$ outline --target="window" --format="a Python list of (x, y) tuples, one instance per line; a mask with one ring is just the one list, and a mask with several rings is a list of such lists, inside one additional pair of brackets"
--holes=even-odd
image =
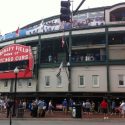
[(32, 86), (32, 79), (29, 79), (27, 83), (27, 86), (30, 87)]
[(50, 76), (45, 76), (45, 86), (50, 86)]
[(116, 21), (124, 21), (125, 17), (125, 8), (123, 7), (116, 9), (112, 11), (111, 10), (110, 16), (110, 20), (111, 22)]
[(125, 75), (120, 74), (118, 77), (119, 81), (119, 86), (125, 86)]
[(7, 87), (8, 85), (8, 80), (5, 80), (4, 83), (4, 87)]
[(79, 87), (85, 86), (85, 80), (84, 76), (79, 76)]
[(99, 76), (97, 75), (93, 75), (92, 77), (92, 81), (93, 87), (99, 87)]
[(62, 86), (62, 78), (63, 77), (59, 76), (57, 78), (57, 86), (60, 87)]

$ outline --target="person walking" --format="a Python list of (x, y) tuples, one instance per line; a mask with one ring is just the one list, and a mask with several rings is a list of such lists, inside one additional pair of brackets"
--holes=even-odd
[(85, 111), (85, 101), (83, 101), (82, 104), (83, 114)]
[(114, 100), (113, 100), (111, 104), (111, 114), (112, 116), (115, 112), (116, 104)]
[(38, 104), (38, 117), (42, 117), (43, 108), (44, 104), (44, 103), (41, 99), (39, 100), (37, 106)]
[(67, 108), (68, 104), (66, 99), (64, 99), (62, 103), (64, 114), (67, 114)]
[(50, 100), (48, 104), (48, 108), (47, 115), (49, 112), (52, 116), (53, 112), (54, 106), (53, 107), (52, 100)]
[(12, 115), (11, 109), (13, 105), (13, 101), (11, 99), (7, 99), (6, 105), (7, 113), (7, 117), (8, 119), (9, 115)]
[(95, 102), (93, 100), (91, 103), (91, 111), (93, 115), (95, 112)]
[(38, 107), (35, 101), (33, 101), (32, 106), (32, 117), (37, 117), (37, 113)]
[(125, 104), (124, 100), (123, 100), (120, 106), (121, 110), (122, 117), (124, 118), (125, 116)]
[(91, 109), (90, 111), (91, 107), (91, 104), (89, 100), (86, 100), (85, 104), (85, 108), (87, 116), (87, 118), (90, 118), (91, 111), (90, 113)]
[(104, 119), (108, 119), (108, 104), (104, 98), (100, 105), (101, 108), (104, 115)]
[(69, 111), (72, 112), (73, 105), (73, 101), (70, 97), (69, 104)]

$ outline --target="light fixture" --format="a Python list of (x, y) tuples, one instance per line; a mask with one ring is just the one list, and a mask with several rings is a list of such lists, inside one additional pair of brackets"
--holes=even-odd
[(14, 70), (14, 72), (16, 75), (19, 71), (18, 67), (17, 66)]
[(67, 62), (67, 66), (69, 67), (70, 66), (70, 62)]

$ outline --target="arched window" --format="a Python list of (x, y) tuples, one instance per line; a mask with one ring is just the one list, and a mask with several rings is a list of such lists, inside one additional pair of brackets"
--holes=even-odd
[(111, 22), (118, 21), (125, 21), (125, 7), (121, 7), (123, 8), (119, 8), (114, 10), (110, 12), (110, 20)]

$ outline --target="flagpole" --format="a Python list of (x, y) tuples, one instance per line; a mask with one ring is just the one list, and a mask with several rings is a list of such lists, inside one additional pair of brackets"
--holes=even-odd
[(60, 76), (63, 65), (63, 61), (62, 61), (58, 69), (58, 71), (56, 75), (58, 78)]

